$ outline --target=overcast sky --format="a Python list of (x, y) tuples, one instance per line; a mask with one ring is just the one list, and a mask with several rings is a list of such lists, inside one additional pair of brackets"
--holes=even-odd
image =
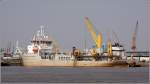
[(115, 31), (118, 37), (120, 42), (125, 46), (126, 50), (130, 50), (131, 42), (131, 37), (135, 27), (137, 19), (139, 22), (139, 26), (137, 38), (137, 46), (138, 50), (148, 50), (150, 47), (150, 10), (149, 12), (150, 5), (150, 1), (148, 0), (0, 0), (0, 47), (7, 47), (10, 43), (15, 45), (16, 40), (19, 40), (19, 44), (21, 47), (25, 47), (29, 44), (34, 32), (39, 29), (42, 24), (46, 27), (45, 29), (49, 35), (53, 37), (58, 43), (61, 49), (71, 49), (73, 45), (74, 46), (75, 46), (82, 49), (84, 48), (85, 40), (87, 41), (87, 47), (90, 48), (94, 45), (94, 41), (92, 40), (91, 36), (86, 27), (84, 21), (84, 16), (87, 16), (93, 22), (96, 32), (102, 32), (104, 40), (103, 42), (106, 42), (107, 38), (107, 33), (109, 32), (112, 40), (116, 39), (112, 31)]

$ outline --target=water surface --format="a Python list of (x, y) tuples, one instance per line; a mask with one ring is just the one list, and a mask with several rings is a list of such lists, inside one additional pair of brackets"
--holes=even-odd
[(32, 67), (14, 66), (9, 66), (7, 67), (1, 67), (1, 82), (6, 83), (44, 83), (148, 83), (149, 81), (149, 67), (129, 67), (131, 68), (123, 67)]

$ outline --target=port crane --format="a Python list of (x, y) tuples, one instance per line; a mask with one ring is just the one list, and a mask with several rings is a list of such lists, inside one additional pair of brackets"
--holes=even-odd
[(136, 48), (137, 50), (136, 42), (136, 38), (138, 30), (138, 19), (136, 25), (136, 26), (132, 36), (131, 49), (133, 52), (133, 54), (131, 56), (131, 60), (133, 60), (133, 56), (135, 56)]
[(85, 23), (88, 29), (88, 30), (90, 33), (92, 37), (92, 38), (94, 41), (96, 45), (96, 46), (97, 47), (92, 50), (93, 51), (92, 54), (97, 54), (98, 52), (96, 50), (101, 48), (102, 46), (102, 38), (103, 40), (102, 35), (101, 33), (97, 34), (94, 30), (94, 27), (92, 23), (89, 19), (88, 17), (84, 17)]

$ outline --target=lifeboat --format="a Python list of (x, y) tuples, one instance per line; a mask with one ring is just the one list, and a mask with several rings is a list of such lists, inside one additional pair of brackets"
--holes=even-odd
[(39, 49), (36, 45), (35, 47), (32, 48), (34, 49), (32, 49), (34, 53), (38, 52)]

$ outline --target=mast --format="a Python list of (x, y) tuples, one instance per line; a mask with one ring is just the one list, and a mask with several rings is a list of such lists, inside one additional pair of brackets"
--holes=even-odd
[(18, 55), (22, 54), (22, 53), (19, 47), (19, 41), (17, 39), (16, 44), (16, 46), (14, 54), (17, 55), (18, 53)]

